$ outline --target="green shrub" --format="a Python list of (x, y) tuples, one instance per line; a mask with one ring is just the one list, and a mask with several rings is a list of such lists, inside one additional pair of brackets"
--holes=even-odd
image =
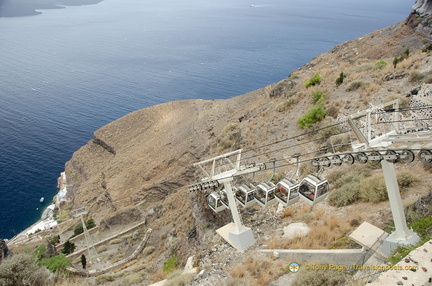
[(394, 68), (396, 68), (398, 63), (402, 61), (403, 59), (404, 58), (395, 57), (393, 60), (393, 64)]
[(346, 76), (342, 71), (339, 76), (336, 80), (336, 85), (339, 86), (343, 83), (344, 79)]
[(347, 92), (354, 91), (364, 86), (365, 85), (364, 82), (360, 81), (355, 81), (350, 83), (346, 90)]
[(324, 118), (326, 114), (326, 112), (322, 104), (317, 104), (311, 108), (307, 114), (303, 116), (298, 119), (298, 124), (300, 128), (309, 127), (310, 127)]
[(387, 62), (383, 61), (379, 61), (375, 63), (374, 68), (375, 69), (381, 69), (387, 66)]
[(163, 269), (163, 270), (165, 273), (169, 273), (177, 268), (179, 264), (179, 259), (176, 257), (172, 257), (170, 258), (164, 262)]
[(396, 264), (397, 263), (406, 256), (413, 250), (417, 247), (414, 245), (410, 245), (408, 246), (399, 246), (394, 250), (392, 254), (388, 259), (392, 264)]
[(322, 91), (318, 90), (314, 90), (312, 93), (312, 96), (314, 103), (322, 103), (324, 99), (325, 95)]
[[(82, 223), (80, 223), (76, 225), (74, 229), (74, 233), (72, 237), (74, 237), (84, 232), (83, 228)], [(87, 229), (90, 229), (96, 226), (96, 225), (93, 219), (91, 218), (89, 218), (85, 223)]]
[(69, 254), (73, 253), (76, 247), (74, 243), (69, 241), (68, 239), (64, 244), (63, 246), (63, 250), (62, 248), (61, 253), (62, 253), (66, 255), (70, 255)]
[(423, 49), (422, 48), (422, 52), (428, 52), (432, 50), (432, 44), (429, 44), (428, 46)]
[(5, 286), (15, 286), (20, 285), (37, 286), (48, 285), (49, 273), (45, 268), (38, 266), (34, 257), (27, 253), (18, 253), (7, 259), (3, 260), (0, 266), (0, 285)]
[(410, 226), (413, 230), (415, 232), (421, 236), (424, 237), (424, 236), (430, 228), (432, 225), (432, 217), (428, 216), (430, 217), (420, 218), (410, 224)]
[(42, 259), (39, 263), (41, 266), (44, 266), (52, 272), (55, 273), (61, 272), (71, 265), (71, 263), (70, 259), (66, 258), (65, 255), (57, 255), (59, 256), (55, 256), (47, 258)]
[(311, 86), (314, 86), (320, 84), (321, 80), (321, 76), (319, 72), (315, 73), (313, 77), (309, 80), (307, 80), (304, 84), (305, 87), (307, 88)]
[(39, 246), (35, 249), (33, 253), (35, 257), (39, 260), (41, 260), (43, 258), (46, 251), (46, 245), (41, 245)]

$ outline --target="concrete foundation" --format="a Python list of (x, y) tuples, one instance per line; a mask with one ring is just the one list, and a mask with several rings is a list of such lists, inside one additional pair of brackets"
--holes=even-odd
[(401, 246), (416, 245), (420, 240), (420, 238), (416, 233), (412, 232), (412, 235), (408, 237), (404, 238), (399, 238), (396, 236), (396, 232), (395, 232), (391, 234), (383, 241), (381, 248), (381, 250), (384, 254), (389, 255), (399, 246)]
[(248, 227), (244, 227), (239, 231), (234, 223), (230, 223), (226, 225), (215, 231), (231, 245), (238, 250), (242, 251), (251, 246), (255, 243), (255, 239), (253, 235), (252, 229)]

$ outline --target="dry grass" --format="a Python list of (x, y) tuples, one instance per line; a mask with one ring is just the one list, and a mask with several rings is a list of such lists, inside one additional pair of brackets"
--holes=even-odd
[(266, 256), (260, 257), (249, 255), (243, 263), (235, 265), (229, 273), (233, 278), (242, 279), (243, 283), (242, 285), (269, 285), (273, 281), (282, 275), (286, 273), (285, 267), (287, 263), (283, 261), (277, 260), (273, 260)]

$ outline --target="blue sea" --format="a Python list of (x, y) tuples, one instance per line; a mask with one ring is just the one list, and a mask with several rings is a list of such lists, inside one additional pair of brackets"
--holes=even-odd
[[(104, 125), (133, 111), (164, 102), (196, 98), (207, 99), (223, 99), (243, 94), (281, 80), (319, 54), (330, 50), (336, 45), (406, 19), (415, 1), (399, 0), (255, 0), (192, 0), (186, 1), (164, 0), (105, 0), (97, 4), (42, 11), (41, 15), (0, 19), (0, 238), (10, 238), (36, 222), (57, 191), (57, 179), (74, 152), (92, 138), (92, 133)], [(45, 202), (39, 203), (40, 197), (45, 197)]]

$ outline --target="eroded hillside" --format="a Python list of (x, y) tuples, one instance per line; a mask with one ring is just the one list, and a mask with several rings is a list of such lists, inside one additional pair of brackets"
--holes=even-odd
[[(193, 100), (170, 102), (136, 111), (105, 126), (94, 133), (93, 139), (75, 153), (65, 167), (66, 181), (62, 183), (68, 186), (67, 200), (61, 204), (60, 217), (67, 221), (71, 215), (70, 210), (85, 206), (100, 228), (95, 236), (106, 237), (109, 229), (112, 233), (146, 220), (142, 230), (151, 228), (153, 232), (143, 253), (125, 267), (131, 267), (142, 274), (136, 281), (146, 283), (155, 282), (167, 276), (162, 269), (167, 260), (176, 256), (179, 265), (184, 265), (188, 256), (196, 255), (195, 265), (214, 271), (195, 285), (237, 283), (241, 280), (250, 285), (265, 285), (283, 275), (283, 271), (274, 271), (264, 277), (256, 269), (260, 263), (269, 268), (281, 268), (280, 262), (250, 254), (241, 254), (234, 251), (215, 235), (216, 228), (231, 220), (230, 213), (226, 211), (216, 215), (205, 206), (206, 193), (189, 194), (186, 187), (200, 178), (193, 163), (222, 153), (241, 148), (250, 151), (255, 162), (267, 162), (276, 155), (271, 152), (280, 147), (271, 143), (333, 123), (339, 117), (353, 113), (388, 99), (398, 98), (407, 102), (413, 90), (432, 82), (431, 47), (432, 39), (423, 18), (415, 10), (407, 20), (337, 46), (327, 53), (321, 54), (280, 82), (250, 93), (226, 100)], [(327, 202), (313, 209), (302, 204), (275, 214), (275, 210), (248, 209), (242, 213), (245, 224), (254, 228), (258, 241), (256, 247), (325, 248), (356, 227), (358, 221), (369, 220), (382, 227), (389, 223), (390, 212), (387, 202), (373, 203), (362, 202), (343, 208), (330, 206)], [(296, 242), (277, 239), (281, 228), (290, 222), (305, 221), (314, 227), (315, 234), (311, 235), (309, 241)], [(429, 181), (421, 179), (431, 174), (419, 162), (410, 166), (402, 166), (400, 170), (415, 170), (420, 179), (404, 195), (404, 203), (411, 203), (429, 191)], [(307, 113), (315, 103), (311, 95), (315, 90), (324, 94), (322, 103), (327, 115), (311, 129), (298, 127), (298, 119)], [(122, 244), (117, 250), (128, 254), (139, 241), (130, 235), (121, 237)], [(129, 284), (117, 269), (107, 280), (92, 278), (91, 282)], [(317, 73), (321, 75), (321, 83), (307, 89), (303, 84)], [(296, 152), (307, 153), (302, 144), (278, 156), (289, 156)], [(67, 240), (71, 228), (65, 225), (62, 240)], [(322, 239), (323, 229), (332, 228), (332, 235)], [(326, 175), (335, 178), (342, 175), (326, 169)], [(343, 82), (335, 83), (343, 72)], [(293, 170), (280, 170), (280, 176)], [(406, 57), (395, 63), (395, 58)], [(343, 171), (347, 173), (353, 171), (348, 168)], [(370, 212), (362, 212), (366, 207)]]

